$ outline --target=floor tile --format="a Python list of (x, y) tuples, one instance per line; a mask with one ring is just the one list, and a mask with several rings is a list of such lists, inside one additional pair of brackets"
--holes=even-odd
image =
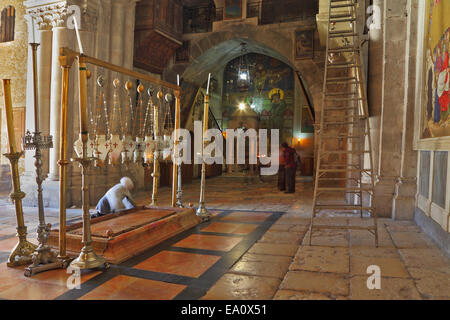
[(271, 213), (253, 212), (242, 212), (236, 211), (238, 212), (233, 212), (220, 220), (225, 221), (231, 221), (250, 222), (262, 222), (264, 221), (271, 216)]
[(272, 277), (282, 280), (287, 271), (289, 266), (289, 261), (273, 261), (269, 262), (255, 261), (238, 261), (229, 272), (237, 274), (242, 274), (255, 276)]
[(201, 231), (204, 232), (227, 233), (241, 235), (245, 235), (249, 234), (255, 230), (258, 226), (257, 224), (249, 224), (229, 223), (215, 222), (213, 223), (207, 227), (202, 229)]
[(250, 253), (257, 254), (276, 255), (293, 257), (294, 256), (297, 249), (297, 245), (285, 244), (262, 243), (258, 242), (252, 246), (248, 252)]
[(438, 270), (425, 269), (421, 268), (408, 268), (408, 270), (414, 279), (417, 288), (420, 293), (430, 299), (445, 298), (450, 300), (450, 265), (449, 267)]
[(356, 300), (415, 300), (422, 299), (414, 284), (414, 281), (410, 279), (390, 278), (381, 278), (381, 290), (376, 290), (378, 289), (369, 290), (367, 284), (368, 279), (367, 276), (355, 276), (350, 280), (351, 292), (350, 298)]
[(276, 243), (295, 244), (299, 244), (302, 240), (305, 233), (306, 232), (300, 233), (287, 232), (271, 231), (267, 231), (259, 241), (259, 242)]
[(318, 293), (309, 292), (305, 292), (286, 290), (279, 290), (275, 295), (274, 300), (332, 300), (332, 299), (324, 294)]
[(233, 249), (242, 239), (241, 237), (228, 237), (208, 235), (202, 235), (194, 234), (180, 241), (173, 245), (175, 247), (179, 247), (197, 249), (212, 250), (223, 251), (227, 252)]
[(431, 248), (435, 247), (434, 243), (424, 233), (412, 232), (392, 232), (391, 235), (394, 242), (397, 248)]
[(299, 249), (289, 269), (291, 271), (310, 271), (319, 272), (342, 273), (349, 273), (349, 253), (347, 248), (335, 247), (302, 246)]
[(291, 263), (292, 261), (292, 257), (286, 256), (274, 255), (256, 254), (248, 252), (247, 253), (243, 255), (239, 261), (258, 262), (276, 262), (274, 263), (282, 262)]
[(349, 280), (343, 275), (328, 273), (324, 273), (300, 271), (289, 271), (280, 286), (280, 289), (287, 290), (323, 293), (332, 297), (343, 296), (347, 296), (349, 293)]
[(217, 256), (169, 251), (163, 251), (136, 265), (134, 268), (139, 269), (174, 274), (196, 278), (200, 276), (218, 261), (222, 257)]
[(170, 300), (177, 296), (181, 291), (185, 289), (185, 285), (181, 285), (168, 283), (119, 275), (110, 280), (86, 294), (79, 300)]
[(202, 299), (205, 300), (268, 300), (272, 299), (278, 287), (280, 280), (274, 278), (251, 276), (231, 274), (225, 274), (207, 293)]
[(380, 267), (381, 275), (383, 277), (411, 278), (410, 277), (404, 265), (399, 258), (391, 258), (369, 257), (360, 257), (352, 256), (350, 259), (351, 275), (367, 275), (367, 267), (374, 265)]
[(450, 266), (450, 259), (446, 257), (442, 251), (438, 249), (434, 248), (432, 249), (419, 248), (415, 249), (399, 249), (399, 252), (403, 260), (407, 267), (425, 268), (429, 269), (441, 267), (446, 267)]

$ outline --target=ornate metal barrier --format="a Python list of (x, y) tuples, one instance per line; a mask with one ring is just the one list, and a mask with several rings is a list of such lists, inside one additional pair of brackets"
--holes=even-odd
[[(72, 160), (79, 162), (82, 169), (83, 247), (79, 256), (71, 265), (81, 269), (92, 269), (105, 265), (105, 260), (95, 254), (91, 245), (90, 217), (88, 195), (88, 169), (93, 162), (95, 166), (117, 165), (121, 164), (126, 166), (132, 163), (153, 163), (153, 182), (152, 205), (157, 206), (158, 194), (159, 162), (169, 160), (177, 151), (178, 141), (172, 141), (172, 132), (179, 128), (180, 96), (182, 90), (179, 86), (73, 51), (67, 48), (60, 48), (60, 60), (63, 72), (63, 89), (61, 111), (61, 148), (60, 175), (60, 257), (66, 256), (65, 226), (66, 216), (66, 168), (68, 164), (67, 153), (67, 112), (69, 80), (68, 73), (74, 61), (78, 60), (79, 70), (79, 97), (80, 137), (73, 145), (78, 158)], [(176, 205), (178, 167), (174, 160), (172, 194), (172, 206)], [(88, 103), (88, 86), (94, 82), (98, 93), (96, 103)], [(107, 88), (112, 87), (112, 96), (108, 96)], [(96, 74), (95, 81), (90, 79)], [(173, 101), (175, 111), (173, 116)], [(122, 103), (124, 98), (127, 103)]]

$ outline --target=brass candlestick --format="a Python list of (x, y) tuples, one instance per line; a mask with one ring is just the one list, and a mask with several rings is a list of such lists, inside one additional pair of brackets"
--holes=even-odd
[(209, 100), (210, 98), (208, 92), (205, 96), (204, 101), (203, 127), (202, 144), (202, 159), (201, 182), (201, 186), (199, 206), (196, 213), (203, 221), (208, 221), (211, 217), (210, 212), (206, 209), (205, 204), (206, 180), (206, 163), (204, 159), (204, 152), (206, 140), (205, 140), (208, 129), (209, 111)]
[(37, 49), (40, 44), (34, 43), (30, 43), (32, 50), (33, 71), (34, 107), (35, 132), (32, 134), (28, 131), (22, 140), (23, 150), (35, 150), (35, 155), (36, 179), (38, 195), (38, 203), (39, 225), (37, 231), (37, 237), (39, 244), (32, 256), (32, 264), (25, 269), (24, 276), (30, 276), (45, 271), (54, 269), (67, 267), (67, 263), (57, 259), (56, 253), (52, 251), (47, 242), (51, 228), (51, 224), (46, 224), (45, 219), (45, 215), (43, 202), (42, 185), (43, 180), (42, 173), (42, 169), (41, 150), (45, 149), (49, 149), (53, 147), (52, 136), (45, 136), (41, 134), (40, 129), (39, 116), (38, 93), (37, 64)]
[[(161, 147), (161, 138), (159, 134), (159, 112), (157, 104), (153, 104), (154, 120), (154, 138), (155, 144), (153, 156), (153, 163), (154, 163), (152, 176), (153, 178), (153, 184), (152, 201), (151, 206), (157, 206), (158, 187), (160, 172), (159, 163), (159, 159)], [(163, 98), (163, 92), (160, 90), (157, 94), (157, 97), (161, 102)]]
[(175, 106), (175, 118), (173, 139), (174, 144), (173, 149), (173, 162), (172, 199), (172, 207), (184, 207), (182, 203), (182, 193), (181, 186), (182, 182), (181, 171), (181, 166), (179, 145), (181, 141), (178, 137), (178, 133), (180, 128), (180, 90), (175, 90), (175, 97), (176, 101)]
[(89, 209), (88, 179), (88, 167), (95, 158), (89, 157), (87, 152), (88, 130), (87, 107), (87, 72), (85, 55), (81, 54), (79, 57), (79, 104), (80, 126), (80, 138), (82, 142), (82, 158), (73, 159), (79, 162), (82, 167), (82, 199), (83, 221), (83, 235), (82, 239), (83, 247), (78, 257), (71, 264), (72, 267), (80, 269), (93, 269), (104, 266), (104, 267), (108, 267), (109, 265), (104, 258), (97, 255), (94, 251), (92, 246), (91, 225)]
[(73, 57), (69, 57), (62, 54), (60, 56), (60, 62), (62, 70), (62, 86), (61, 109), (60, 141), (60, 154), (61, 158), (58, 162), (60, 169), (60, 193), (59, 210), (60, 208), (59, 217), (60, 221), (59, 230), (59, 250), (58, 259), (68, 263), (70, 260), (66, 252), (66, 189), (67, 167), (70, 163), (67, 158), (67, 124), (68, 102), (69, 78), (69, 72), (74, 60)]
[(25, 226), (23, 214), (22, 201), (25, 195), (20, 188), (20, 182), (18, 164), (19, 159), (23, 154), (23, 152), (17, 152), (15, 140), (14, 126), (12, 105), (10, 81), (9, 79), (3, 79), (3, 86), (5, 106), (7, 126), (9, 145), (9, 153), (4, 155), (9, 159), (11, 167), (11, 176), (13, 187), (13, 192), (10, 196), (14, 202), (17, 222), (17, 234), (19, 241), (12, 251), (8, 259), (7, 264), (8, 268), (31, 263), (32, 259), (32, 255), (37, 246), (27, 241), (27, 227)]

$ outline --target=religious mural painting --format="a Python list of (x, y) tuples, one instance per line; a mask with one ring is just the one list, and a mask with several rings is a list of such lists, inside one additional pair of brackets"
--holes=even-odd
[(421, 136), (422, 139), (443, 137), (450, 136), (450, 114), (449, 107), (450, 99), (449, 94), (450, 72), (449, 57), (450, 35), (450, 1), (444, 0), (426, 0), (427, 16), (427, 22), (425, 26), (424, 63), (424, 70), (425, 88), (423, 93), (423, 97)]
[[(250, 81), (248, 89), (245, 91), (240, 90), (237, 83), (238, 72), (240, 59), (238, 58), (229, 62), (225, 69), (224, 76), (224, 83), (223, 112), (222, 116), (224, 129), (228, 128), (233, 129), (242, 122), (242, 125), (248, 128), (255, 125), (255, 119), (259, 128), (268, 129), (280, 129), (280, 140), (290, 141), (293, 136), (294, 102), (294, 77), (292, 69), (288, 66), (280, 61), (264, 55), (256, 54), (251, 53), (247, 55), (247, 59), (250, 71)], [(239, 105), (245, 104), (245, 110), (240, 110)]]
[(224, 18), (227, 19), (235, 19), (242, 18), (242, 0), (225, 0), (225, 5)]
[(314, 30), (295, 30), (295, 57), (297, 60), (306, 59), (312, 59), (314, 56)]

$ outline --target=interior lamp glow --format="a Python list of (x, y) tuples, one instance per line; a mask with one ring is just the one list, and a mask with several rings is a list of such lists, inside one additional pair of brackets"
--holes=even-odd
[(239, 74), (239, 78), (242, 80), (247, 80), (248, 78), (247, 74), (246, 72), (242, 72)]
[(240, 103), (239, 105), (239, 109), (241, 110), (245, 110), (245, 104), (244, 103)]

